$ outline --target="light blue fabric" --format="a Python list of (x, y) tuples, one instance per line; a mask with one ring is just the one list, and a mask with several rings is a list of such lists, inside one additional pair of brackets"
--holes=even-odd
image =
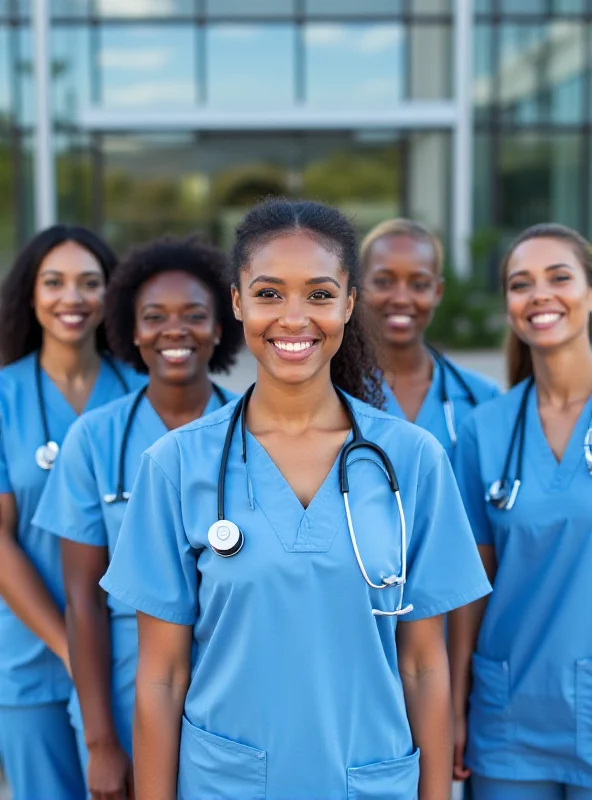
[[(438, 361), (434, 360), (433, 378), (429, 389), (415, 421), (417, 425), (427, 430), (435, 436), (451, 458), (454, 447), (449, 434), (441, 398), (442, 369)], [(446, 369), (446, 386), (448, 395), (454, 407), (455, 428), (458, 433), (462, 421), (473, 408), (466, 391), (451, 370)], [(456, 368), (470, 388), (479, 404), (498, 396), (501, 390), (493, 381), (478, 373), (461, 367), (455, 364)], [(386, 410), (389, 414), (405, 420), (405, 415), (388, 383), (383, 380), (383, 391), (387, 402)]]
[[(64, 441), (58, 461), (48, 481), (32, 523), (53, 535), (89, 545), (107, 547), (109, 560), (113, 553), (126, 506), (125, 502), (109, 504), (104, 501), (105, 495), (115, 493), (123, 435), (137, 393), (133, 393), (86, 414), (74, 423)], [(122, 743), (131, 755), (131, 733), (134, 699), (134, 684), (137, 661), (137, 630), (135, 610), (111, 596), (107, 596), (111, 619), (112, 693), (114, 720)], [(150, 403), (144, 395), (136, 411), (126, 449), (124, 487), (128, 492), (132, 489), (143, 451), (167, 432), (167, 428)], [(74, 728), (82, 730), (82, 718), (77, 696), (74, 691), (70, 707)], [(222, 405), (218, 395), (213, 391), (204, 412), (209, 413)], [(235, 396), (224, 390), (224, 397), (230, 400)]]
[[(349, 537), (338, 477), (339, 457), (306, 511), (257, 439), (247, 433), (248, 464), (242, 462), (240, 430), (233, 436), (226, 479), (226, 515), (244, 531), (245, 545), (236, 557), (222, 559), (207, 546), (207, 531), (217, 517), (217, 489), (221, 452), (235, 403), (162, 438), (144, 456), (109, 570), (101, 583), (114, 597), (154, 617), (194, 627), (193, 662), (181, 737), (178, 798), (207, 800), (257, 798), (362, 798), (412, 800), (417, 794), (418, 762), (406, 714), (395, 643), (396, 618), (372, 616), (372, 607), (391, 611), (397, 600), (396, 590), (370, 590), (358, 569)], [(416, 606), (408, 621), (439, 615), (488, 593), (489, 589), (464, 512), (448, 458), (430, 434), (357, 401), (351, 401), (363, 435), (386, 450), (398, 474), (408, 526), (408, 580), (404, 600)], [(400, 531), (396, 503), (376, 455), (367, 451), (351, 455), (349, 470), (351, 509), (362, 556), (371, 579), (401, 570)]]
[(546, 781), (510, 781), (487, 778), (474, 774), (471, 780), (471, 800), (592, 800), (592, 789), (581, 787), (565, 785)]
[[(478, 544), (494, 546), (498, 565), (493, 594), (489, 600), (473, 661), (473, 690), (471, 695), (467, 764), (484, 777), (530, 781), (543, 780), (592, 788), (592, 600), (592, 481), (584, 460), (584, 439), (592, 414), (591, 398), (578, 419), (561, 462), (557, 463), (544, 435), (538, 411), (536, 387), (528, 399), (522, 483), (514, 507), (509, 511), (497, 509), (484, 501), (484, 494), (494, 480), (500, 479), (524, 388), (524, 382), (505, 395), (474, 411), (461, 430), (455, 455), (455, 468), (464, 503)], [(515, 478), (515, 454), (509, 477)]]
[[(38, 571), (59, 606), (63, 608), (64, 600), (58, 542), (33, 525), (31, 521), (49, 474), (36, 465), (35, 454), (38, 447), (45, 443), (40, 411), (35, 388), (35, 353), (30, 355), (0, 371), (0, 493), (14, 493), (18, 514), (18, 542)], [(10, 610), (4, 600), (0, 597), (0, 705), (31, 705), (67, 699), (71, 690), (71, 682), (62, 663)], [(51, 439), (60, 444), (77, 415), (51, 379), (42, 370), (42, 384)], [(125, 393), (112, 368), (104, 360), (85, 410), (93, 409)], [(131, 389), (145, 383), (145, 378), (118, 362), (117, 367)]]
[(70, 725), (66, 701), (21, 707), (9, 706), (0, 706), (0, 751), (11, 791), (11, 800), (86, 800), (86, 791), (81, 767), (79, 763), (75, 733)]

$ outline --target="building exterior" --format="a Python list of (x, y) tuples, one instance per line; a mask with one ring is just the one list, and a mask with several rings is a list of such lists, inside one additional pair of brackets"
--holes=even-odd
[(233, 226), (252, 201), (271, 192), (327, 200), (351, 214), (361, 233), (388, 215), (405, 214), (422, 219), (442, 233), (452, 265), (462, 274), (485, 253), (531, 222), (554, 219), (592, 234), (590, 129), (592, 106), (592, 0), (0, 0), (0, 269), (4, 268), (20, 244), (36, 229), (54, 220), (82, 223), (101, 231), (118, 250), (162, 232), (200, 231), (223, 246), (229, 242)]

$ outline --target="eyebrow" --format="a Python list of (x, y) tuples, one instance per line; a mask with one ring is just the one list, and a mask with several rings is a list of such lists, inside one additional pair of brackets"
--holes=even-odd
[[(341, 287), (340, 283), (335, 279), (329, 276), (321, 276), (313, 278), (306, 281), (304, 285), (318, 285), (326, 283), (331, 283), (340, 289)], [(285, 285), (285, 281), (275, 277), (262, 275), (255, 278), (249, 285), (250, 289), (255, 283), (270, 283), (274, 285)]]
[[(554, 271), (560, 269), (565, 268), (573, 272), (574, 271), (572, 266), (566, 263), (557, 263), (545, 267), (545, 272)], [(527, 270), (520, 270), (510, 274), (508, 277), (508, 280), (518, 276), (523, 276), (529, 274)]]
[[(144, 310), (148, 308), (162, 308), (167, 307), (165, 303), (148, 302), (140, 307)], [(183, 308), (191, 308), (198, 307), (208, 309), (208, 307), (205, 303), (198, 301), (193, 302), (189, 302), (184, 305)]]
[[(62, 276), (64, 273), (59, 270), (51, 268), (47, 268), (39, 272), (40, 277), (51, 274)], [(89, 277), (98, 275), (102, 276), (103, 274), (102, 270), (93, 270), (81, 273), (79, 277)]]

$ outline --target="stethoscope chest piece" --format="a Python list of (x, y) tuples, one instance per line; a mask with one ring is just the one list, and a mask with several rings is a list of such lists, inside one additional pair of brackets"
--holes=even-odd
[(36, 462), (39, 467), (45, 470), (51, 470), (53, 467), (59, 451), (59, 447), (57, 443), (53, 441), (48, 441), (47, 443), (37, 448), (35, 455)]
[(512, 485), (509, 479), (501, 479), (493, 482), (486, 493), (485, 500), (496, 508), (503, 510), (511, 510), (515, 502), (521, 481), (516, 479)]
[(224, 519), (219, 519), (210, 526), (208, 533), (208, 541), (213, 551), (223, 557), (228, 557), (236, 555), (242, 549), (244, 542), (244, 536), (242, 532), (235, 523)]

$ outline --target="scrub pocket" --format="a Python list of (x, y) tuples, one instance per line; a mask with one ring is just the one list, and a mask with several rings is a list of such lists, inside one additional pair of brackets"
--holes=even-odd
[(577, 755), (589, 765), (592, 766), (592, 659), (581, 659), (576, 662), (576, 743)]
[(484, 657), (475, 653), (472, 660), (472, 674), (473, 680), (470, 701), (470, 715), (469, 724), (471, 735), (479, 745), (479, 749), (485, 749), (502, 745), (507, 743), (510, 712), (510, 676), (509, 665), (507, 661), (498, 661)]
[(347, 772), (348, 800), (416, 800), (418, 791), (419, 773), (419, 748), (410, 755), (402, 758), (385, 761), (355, 768), (348, 768)]
[(250, 747), (205, 731), (192, 725), (184, 715), (182, 723), (178, 779), (178, 800), (260, 800), (265, 800), (266, 790), (266, 752)]

